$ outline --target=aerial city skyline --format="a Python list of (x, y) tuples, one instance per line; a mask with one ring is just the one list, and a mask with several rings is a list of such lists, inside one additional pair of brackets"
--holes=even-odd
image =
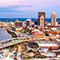
[(51, 18), (51, 15), (53, 11), (56, 13), (57, 18), (60, 18), (59, 14), (60, 16), (60, 7), (59, 9), (60, 6), (60, 2), (59, 4), (60, 0), (54, 0), (50, 1), (46, 0), (42, 1), (44, 0), (32, 0), (34, 1), (30, 0), (31, 1), (25, 0), (12, 0), (14, 1), (6, 0), (0, 0), (0, 18), (38, 18), (38, 14), (36, 13), (41, 12), (46, 12), (46, 18)]
[(60, 60), (60, 0), (0, 0), (0, 60)]
[(0, 37), (0, 60), (4, 59), (9, 60), (15, 60), (13, 59), (18, 60), (36, 60), (40, 59), (39, 60), (41, 59), (46, 60), (51, 59), (60, 60), (60, 51), (59, 53), (60, 49), (60, 21), (57, 22), (56, 19), (56, 13), (54, 12), (52, 12), (51, 17), (51, 22), (46, 22), (45, 19), (45, 14), (47, 13), (43, 12), (38, 12), (38, 19), (35, 19), (33, 22), (31, 18), (29, 18), (24, 21), (20, 21), (19, 19), (15, 19), (14, 23), (11, 19), (10, 23), (9, 21), (5, 21), (4, 23), (4, 21), (0, 21), (0, 34), (1, 32)]
[[(16, 23), (14, 23), (16, 28), (23, 27), (23, 26), (27, 27), (28, 26), (37, 25), (41, 28), (46, 26), (45, 16), (45, 12), (38, 12), (38, 19), (35, 19), (33, 22), (32, 19), (28, 18), (28, 19), (24, 21), (19, 21), (17, 18), (15, 22)], [(51, 17), (51, 23), (48, 22), (48, 26), (49, 26), (53, 27), (58, 26), (60, 21), (58, 23), (56, 17), (56, 13), (54, 12), (52, 12)]]

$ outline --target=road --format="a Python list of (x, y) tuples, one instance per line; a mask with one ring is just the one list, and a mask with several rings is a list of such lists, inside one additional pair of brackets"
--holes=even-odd
[[(22, 42), (34, 40), (35, 41), (36, 40), (40, 40), (52, 38), (58, 38), (54, 36), (52, 37), (47, 37), (47, 36), (43, 38), (39, 38), (35, 39), (34, 37), (33, 40), (31, 36), (26, 36), (28, 37), (25, 37), (13, 38), (9, 40), (16, 39), (18, 39), (18, 41), (16, 42), (12, 42), (14, 41), (0, 45), (0, 49), (3, 48), (14, 45)], [(32, 39), (28, 39), (24, 40), (24, 38), (30, 38)], [(10, 39), (8, 39), (7, 40), (3, 40), (6, 41)], [(1, 40), (0, 44), (2, 42)]]

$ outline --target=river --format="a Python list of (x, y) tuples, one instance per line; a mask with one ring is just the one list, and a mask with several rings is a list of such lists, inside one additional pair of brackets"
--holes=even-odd
[(5, 30), (1, 28), (0, 29), (0, 41), (11, 38), (13, 37)]

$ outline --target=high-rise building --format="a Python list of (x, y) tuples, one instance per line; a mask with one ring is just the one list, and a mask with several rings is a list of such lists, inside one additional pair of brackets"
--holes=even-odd
[(60, 21), (57, 23), (60, 24)]
[(52, 26), (56, 26), (56, 15), (54, 11), (51, 16), (51, 24)]
[(58, 26), (60, 26), (60, 20), (58, 23)]
[(30, 18), (26, 20), (26, 26), (31, 26), (31, 22), (32, 23)]
[(38, 20), (36, 18), (35, 20), (35, 25), (39, 24), (38, 23)]
[(23, 27), (23, 22), (21, 21), (16, 21), (15, 23), (15, 27), (18, 28)]
[(41, 26), (39, 27), (44, 27), (45, 25), (45, 12), (38, 12), (38, 24)]

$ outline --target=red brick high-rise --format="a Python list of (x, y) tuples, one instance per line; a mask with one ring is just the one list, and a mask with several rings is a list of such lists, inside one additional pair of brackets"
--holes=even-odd
[(38, 12), (38, 25), (40, 25), (40, 27), (45, 27), (45, 12)]

